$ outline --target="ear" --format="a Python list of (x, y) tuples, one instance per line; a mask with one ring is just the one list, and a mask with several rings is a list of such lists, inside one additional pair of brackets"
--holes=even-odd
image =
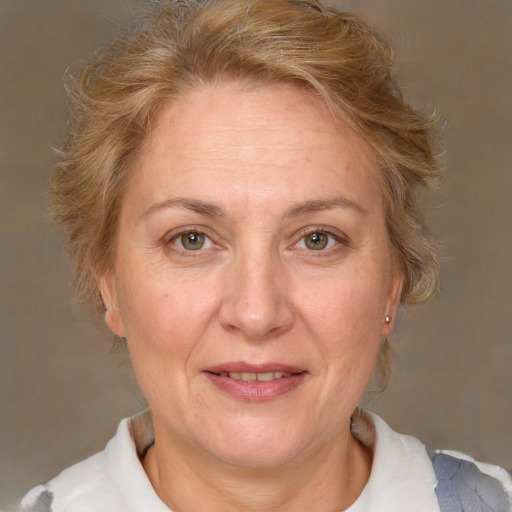
[(125, 337), (125, 331), (119, 307), (117, 293), (115, 283), (115, 279), (112, 273), (108, 273), (101, 276), (99, 280), (99, 289), (105, 309), (105, 322), (114, 333), (121, 338)]
[(384, 317), (382, 320), (383, 324), (381, 333), (381, 337), (384, 338), (390, 335), (394, 329), (398, 310), (400, 302), (403, 283), (403, 276), (401, 272), (395, 271), (390, 283), (386, 304), (386, 308)]

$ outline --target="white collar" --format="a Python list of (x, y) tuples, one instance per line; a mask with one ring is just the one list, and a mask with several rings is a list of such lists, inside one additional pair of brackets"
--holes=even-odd
[[(348, 508), (346, 512), (429, 512), (439, 512), (439, 507), (435, 493), (436, 479), (431, 462), (422, 443), (413, 437), (397, 434), (379, 417), (371, 413), (362, 412), (356, 416), (352, 429), (353, 435), (363, 444), (371, 449), (374, 454), (370, 478), (358, 499)], [(169, 512), (168, 508), (163, 504), (154, 491), (139, 460), (153, 442), (154, 438), (150, 411), (146, 411), (128, 420), (122, 420), (117, 435), (107, 444), (106, 452), (107, 473), (112, 476), (114, 485), (124, 494), (124, 500), (131, 509), (155, 512)]]
[(423, 443), (413, 437), (399, 434), (393, 431), (384, 420), (372, 413), (363, 412), (356, 416), (352, 429), (353, 435), (364, 445), (373, 450), (373, 459), (370, 477), (363, 491), (359, 497), (346, 512), (424, 512), (439, 512), (439, 505), (434, 491), (437, 481), (431, 463)]

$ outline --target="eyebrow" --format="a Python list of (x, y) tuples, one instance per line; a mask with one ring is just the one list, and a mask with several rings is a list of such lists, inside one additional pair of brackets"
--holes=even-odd
[[(369, 212), (358, 203), (343, 196), (335, 196), (333, 197), (310, 200), (291, 207), (284, 212), (283, 218), (295, 217), (315, 211), (330, 210), (337, 208), (350, 208), (366, 216)], [(162, 202), (156, 203), (143, 212), (141, 220), (158, 211), (169, 208), (181, 207), (199, 214), (211, 217), (225, 217), (226, 213), (223, 209), (214, 204), (200, 200), (188, 198), (173, 198)]]
[(223, 209), (211, 203), (200, 200), (185, 198), (175, 198), (154, 204), (144, 212), (140, 218), (143, 219), (154, 213), (163, 209), (178, 207), (184, 208), (202, 215), (213, 217), (221, 217), (226, 215)]
[(284, 217), (295, 217), (315, 211), (330, 210), (337, 208), (347, 208), (355, 210), (363, 215), (367, 215), (370, 213), (358, 203), (344, 196), (336, 196), (332, 197), (312, 200), (291, 207), (284, 213)]

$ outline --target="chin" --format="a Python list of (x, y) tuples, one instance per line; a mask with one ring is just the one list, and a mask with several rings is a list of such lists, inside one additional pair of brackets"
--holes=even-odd
[(252, 443), (238, 444), (232, 445), (218, 450), (217, 459), (229, 465), (241, 468), (262, 469), (269, 469), (283, 467), (293, 462), (302, 451), (296, 447), (284, 446), (282, 445), (278, 446), (268, 443)]
[(216, 458), (228, 464), (240, 467), (255, 468), (270, 468), (283, 466), (291, 462), (303, 452), (309, 443), (297, 433), (290, 429), (290, 425), (284, 422), (280, 425), (276, 425), (276, 421), (261, 421), (256, 425), (252, 422), (237, 422), (234, 428), (223, 429), (222, 433), (210, 439), (211, 443), (207, 448)]

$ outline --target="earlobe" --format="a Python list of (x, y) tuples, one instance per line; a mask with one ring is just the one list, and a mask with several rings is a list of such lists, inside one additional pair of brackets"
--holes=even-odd
[(113, 332), (113, 333), (122, 338), (125, 337), (125, 331), (121, 316), (120, 310), (118, 304), (117, 295), (115, 287), (115, 281), (114, 276), (110, 273), (103, 275), (99, 280), (99, 289), (105, 309), (105, 321), (108, 326)]

